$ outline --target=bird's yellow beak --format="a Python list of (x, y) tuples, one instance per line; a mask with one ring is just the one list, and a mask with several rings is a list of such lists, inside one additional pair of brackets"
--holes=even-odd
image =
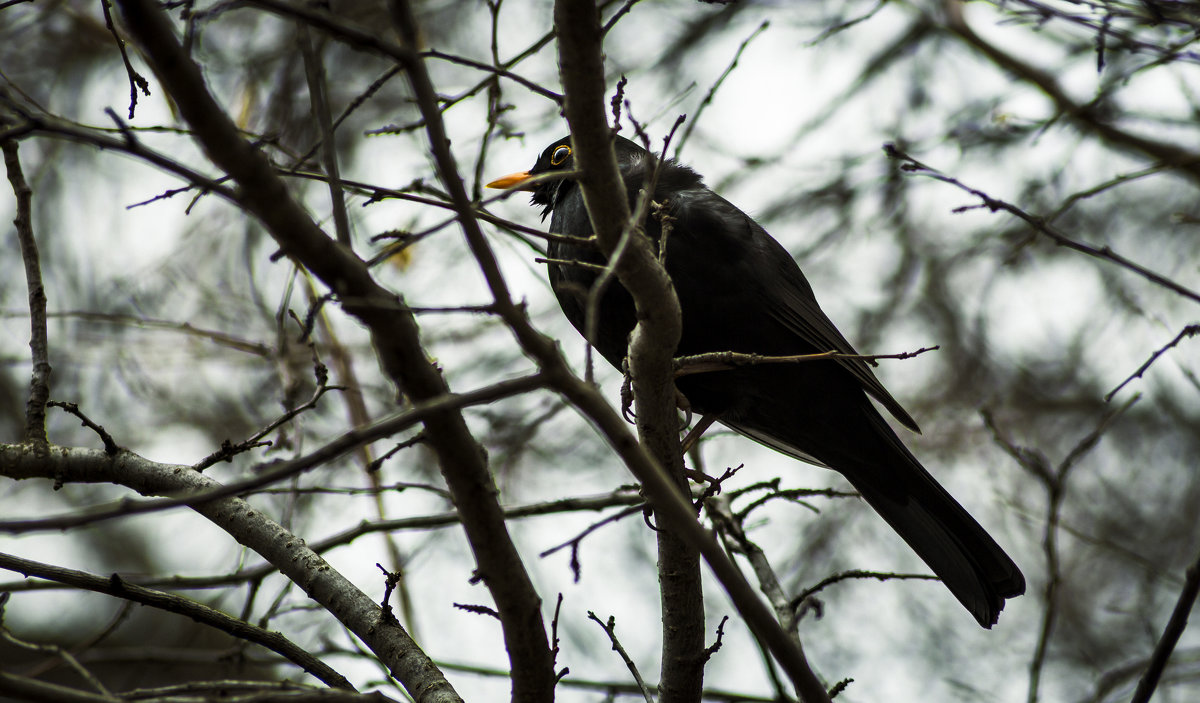
[(535, 187), (528, 185), (523, 185), (533, 177), (528, 171), (509, 174), (486, 184), (486, 188), (503, 189), (512, 189), (532, 191)]

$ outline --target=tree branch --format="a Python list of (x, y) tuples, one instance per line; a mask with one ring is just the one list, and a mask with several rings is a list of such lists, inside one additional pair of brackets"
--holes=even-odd
[(329, 686), (352, 691), (356, 690), (345, 677), (279, 633), (271, 632), (184, 597), (127, 583), (115, 575), (108, 578), (0, 553), (0, 568), (69, 585), (76, 588), (97, 592), (186, 616), (195, 621), (242, 639), (262, 646), (284, 657)]
[(1127, 152), (1145, 156), (1174, 168), (1195, 183), (1200, 184), (1200, 152), (1191, 151), (1179, 145), (1140, 136), (1120, 129), (1109, 123), (1095, 106), (1076, 103), (1067, 93), (1052, 74), (1007, 52), (985, 40), (973, 31), (964, 16), (962, 3), (952, 0), (944, 3), (947, 30), (978, 51), (999, 67), (1023, 81), (1033, 84), (1052, 100), (1058, 112), (1080, 128), (1096, 135), (1104, 142)]
[(1200, 555), (1196, 561), (1187, 569), (1185, 585), (1180, 594), (1171, 616), (1155, 648), (1145, 672), (1139, 680), (1137, 688), (1130, 703), (1148, 703), (1154, 692), (1161, 676), (1179, 639), (1187, 625), (1189, 616), (1200, 592)]
[[(241, 543), (264, 557), (361, 639), (419, 703), (461, 703), (461, 699), (432, 662), (398, 623), (382, 619), (379, 605), (340, 574), (298, 537), (239, 498), (226, 497), (195, 504), (194, 509)], [(15, 478), (37, 477), (66, 482), (119, 484), (148, 495), (194, 495), (220, 488), (220, 484), (186, 466), (159, 464), (123, 450), (113, 458), (101, 451), (59, 447), (43, 459), (17, 447), (0, 447), (0, 474)]]
[[(685, 493), (687, 484), (677, 430), (676, 398), (672, 361), (682, 330), (679, 302), (665, 268), (658, 259), (649, 239), (640, 233), (640, 222), (632, 220), (626, 190), (617, 166), (606, 114), (602, 40), (599, 12), (592, 0), (557, 0), (554, 15), (558, 38), (560, 74), (566, 98), (564, 113), (571, 128), (581, 190), (597, 240), (623, 286), (633, 295), (638, 318), (627, 353), (633, 385), (639, 438), (680, 494)], [(698, 551), (679, 536), (676, 527), (669, 522), (658, 533), (663, 642), (660, 683), (661, 699), (670, 703), (697, 700), (703, 685), (704, 645), (703, 605)]]
[[(233, 178), (241, 190), (241, 203), (261, 221), (287, 254), (303, 264), (336, 293), (344, 309), (367, 326), (385, 374), (414, 402), (443, 395), (449, 391), (443, 376), (425, 353), (414, 316), (396, 305), (396, 296), (374, 281), (363, 261), (328, 237), (296, 203), (269, 161), (242, 137), (233, 123), (212, 97), (199, 70), (183, 50), (166, 15), (151, 0), (119, 0), (128, 29), (140, 45), (166, 90), (210, 159)], [(483, 451), (469, 431), (460, 410), (451, 409), (426, 417), (426, 434), (462, 514), (482, 578), (491, 591), (505, 620), (506, 641), (518, 672), (527, 668), (526, 660), (532, 658), (553, 677), (538, 600), (505, 528)], [(415, 53), (406, 48), (398, 59), (412, 61)], [(409, 65), (411, 80), (415, 74), (415, 62)], [(408, 689), (413, 696), (423, 695), (423, 691)]]
[(25, 179), (19, 158), (18, 141), (9, 138), (1, 143), (8, 177), (16, 199), (17, 211), (14, 222), (25, 268), (30, 316), (31, 333), (30, 344), (32, 367), (29, 396), (26, 403), (24, 441), (44, 448), (48, 442), (46, 431), (46, 406), (49, 399), (49, 378), (52, 370), (49, 361), (49, 349), (47, 329), (47, 300), (41, 274), (40, 258), (32, 224), (32, 190)]
[[(639, 435), (644, 439), (638, 463), (628, 463), (668, 528), (702, 552), (754, 632), (779, 659), (806, 701), (828, 701), (827, 693), (805, 661), (802, 651), (792, 642), (725, 554), (695, 519), (694, 508), (681, 492), (679, 482), (664, 468), (683, 465), (676, 433), (672, 359), (681, 330), (678, 302), (669, 278), (645, 238), (636, 238), (617, 266), (618, 277), (634, 298), (639, 322), (630, 341), (630, 363), (636, 386)], [(565, 113), (571, 128), (584, 198), (601, 249), (611, 254), (631, 213), (617, 167), (605, 114), (601, 34), (595, 4), (586, 0), (558, 0), (555, 5), (555, 25), (559, 32), (560, 72), (567, 97)], [(601, 425), (604, 432), (614, 443), (619, 436), (612, 419), (596, 407), (596, 400), (576, 394), (573, 399)], [(701, 626), (696, 665), (703, 666), (703, 630)], [(633, 458), (624, 438), (617, 446), (628, 459)], [(701, 680), (696, 675), (694, 685), (698, 691)], [(664, 676), (669, 661), (664, 657)], [(628, 435), (622, 426), (619, 435)]]
[[(918, 173), (954, 186), (978, 198), (983, 206), (994, 212), (1000, 210), (1010, 213), (1025, 222), (1036, 232), (1046, 236), (1057, 244), (1099, 259), (1108, 261), (1135, 273), (1148, 280), (1196, 302), (1200, 302), (1200, 294), (1117, 253), (1107, 246), (1097, 247), (1072, 239), (1048, 223), (1045, 218), (1036, 216), (1011, 203), (995, 198), (980, 190), (967, 185), (955, 178), (943, 173), (916, 160), (890, 143), (884, 145), (884, 151), (889, 157), (901, 161), (902, 170)], [(955, 212), (970, 208), (958, 208)]]

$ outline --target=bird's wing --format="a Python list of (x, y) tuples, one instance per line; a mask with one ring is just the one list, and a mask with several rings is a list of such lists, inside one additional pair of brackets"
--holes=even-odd
[[(705, 237), (729, 237), (733, 239), (711, 247), (715, 251), (737, 251), (747, 269), (756, 275), (745, 276), (740, 283), (755, 292), (759, 303), (768, 316), (817, 351), (835, 351), (845, 354), (858, 354), (821, 309), (810, 285), (791, 255), (754, 220), (730, 203), (706, 188), (700, 187), (671, 194), (674, 202), (669, 212), (674, 219), (674, 231), (700, 233)], [(915, 432), (920, 432), (917, 423), (891, 395), (876, 377), (867, 363), (860, 359), (839, 359), (838, 363), (851, 373), (863, 388), (904, 425)]]
[[(769, 237), (761, 227), (750, 221), (787, 259), (787, 265), (782, 265), (788, 285), (777, 291), (765, 291), (770, 313), (789, 328), (819, 349), (835, 350), (847, 354), (858, 354), (855, 350), (819, 307), (811, 287), (794, 261), (783, 247)], [(840, 359), (839, 363), (850, 372), (869, 394), (881, 403), (899, 422), (916, 432), (920, 432), (917, 423), (879, 381), (867, 363), (860, 359)]]

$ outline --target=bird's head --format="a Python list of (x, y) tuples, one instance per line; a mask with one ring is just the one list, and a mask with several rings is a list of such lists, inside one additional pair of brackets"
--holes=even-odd
[[(552, 211), (558, 202), (566, 193), (567, 186), (574, 183), (575, 162), (571, 138), (569, 135), (556, 141), (544, 149), (531, 169), (506, 175), (485, 185), (489, 188), (521, 190), (532, 192), (532, 203), (543, 206), (543, 219)], [(636, 143), (617, 135), (614, 146), (622, 172), (649, 153)]]

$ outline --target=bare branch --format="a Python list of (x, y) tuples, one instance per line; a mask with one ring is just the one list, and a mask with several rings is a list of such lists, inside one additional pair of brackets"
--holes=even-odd
[[(447, 395), (417, 404), (409, 410), (380, 420), (368, 427), (349, 431), (308, 454), (277, 464), (246, 479), (226, 485), (214, 485), (210, 490), (198, 492), (184, 497), (134, 502), (122, 502), (118, 507), (90, 512), (75, 511), (62, 516), (27, 520), (0, 521), (0, 533), (18, 534), (39, 531), (60, 530), (115, 518), (185, 506), (195, 506), (202, 502), (246, 493), (256, 488), (278, 482), (325, 464), (362, 445), (397, 433), (440, 413), (474, 404), (489, 403), (506, 396), (530, 391), (543, 384), (538, 375), (512, 379), (468, 393)], [(13, 478), (28, 478), (43, 475), (35, 470), (31, 473), (16, 463), (9, 465), (0, 460), (0, 474)], [(0, 444), (0, 457), (20, 458), (22, 447)], [(119, 459), (136, 456), (129, 452), (105, 453)]]
[(736, 352), (714, 352), (675, 358), (676, 377), (694, 374), (728, 370), (750, 365), (780, 363), (798, 363), (823, 360), (856, 359), (872, 362), (882, 359), (909, 359), (927, 352), (940, 350), (940, 344), (930, 347), (923, 347), (914, 351), (890, 354), (867, 355), (842, 353), (834, 350), (812, 354), (773, 356)]
[(1171, 341), (1153, 353), (1147, 361), (1116, 387), (1104, 396), (1105, 402), (1109, 402), (1123, 387), (1137, 378), (1141, 378), (1153, 363), (1166, 352), (1180, 343), (1183, 339), (1192, 337), (1200, 334), (1200, 324), (1193, 324), (1187, 326)]
[(111, 0), (100, 0), (106, 28), (112, 36), (118, 48), (129, 80), (130, 92), (130, 100), (128, 114), (129, 119), (133, 120), (138, 99), (139, 88), (146, 96), (150, 95), (149, 82), (134, 69), (129, 59), (126, 49), (125, 41), (121, 38), (113, 24), (110, 10)]
[(806, 600), (827, 587), (845, 580), (858, 579), (875, 579), (883, 582), (893, 580), (928, 580), (939, 581), (940, 577), (930, 574), (919, 574), (888, 572), (882, 572), (863, 570), (850, 570), (834, 574), (823, 579), (816, 584), (805, 589), (790, 601), (789, 606), (793, 609), (800, 609)]
[(1145, 672), (1139, 680), (1137, 688), (1130, 703), (1149, 703), (1171, 655), (1188, 622), (1189, 616), (1200, 593), (1200, 555), (1196, 561), (1187, 569), (1185, 585), (1178, 598), (1171, 616), (1155, 648)]
[(747, 536), (741, 520), (733, 513), (730, 496), (714, 496), (705, 501), (706, 508), (718, 527), (723, 541), (732, 551), (742, 554), (749, 561), (762, 592), (771, 604), (783, 630), (799, 644), (798, 621), (779, 580), (765, 552)]
[(354, 687), (339, 673), (290, 641), (280, 633), (268, 631), (183, 597), (126, 583), (115, 575), (108, 578), (29, 560), (6, 554), (0, 554), (0, 568), (69, 585), (73, 587), (101, 593), (187, 616), (193, 620), (253, 643), (258, 644), (279, 654), (330, 686), (353, 691)]
[[(56, 645), (29, 642), (16, 637), (6, 626), (0, 625), (0, 639), (9, 643), (21, 649), (43, 653), (63, 662), (99, 694), (105, 696), (112, 696), (108, 688), (69, 651)], [(5, 593), (0, 599), (0, 610), (4, 607), (9, 595)], [(9, 556), (0, 554), (0, 560)], [(122, 612), (127, 612), (126, 608), (122, 608)], [(132, 605), (132, 602), (126, 604)]]
[[(296, 536), (238, 497), (225, 497), (198, 502), (193, 508), (242, 544), (260, 554), (365, 642), (419, 703), (454, 703), (461, 700), (438, 670), (398, 623), (381, 622), (379, 607)], [(123, 485), (144, 494), (196, 496), (215, 493), (221, 485), (188, 467), (157, 464), (125, 451), (112, 458), (100, 451), (60, 448), (45, 458), (34, 457), (9, 447), (0, 446), (0, 467), (5, 475), (15, 478), (39, 477), (70, 482), (99, 482)]]
[(19, 156), (18, 142), (13, 138), (0, 141), (9, 180), (16, 198), (17, 212), (14, 221), (25, 270), (30, 314), (31, 332), (30, 344), (32, 367), (29, 396), (26, 405), (24, 440), (44, 449), (48, 441), (46, 433), (46, 408), (49, 397), (49, 382), (51, 371), (47, 326), (47, 299), (42, 279), (40, 260), (32, 222), (32, 189), (25, 179)]
[(341, 182), (340, 167), (338, 162), (336, 134), (330, 110), (323, 53), (323, 42), (315, 43), (306, 24), (300, 23), (298, 27), (297, 38), (304, 64), (309, 93), (311, 112), (320, 132), (321, 161), (328, 180), (332, 209), (332, 214), (338, 241), (347, 247), (352, 246), (349, 218), (346, 210), (345, 195)]
[(1047, 502), (1042, 540), (1043, 553), (1046, 561), (1047, 576), (1043, 594), (1044, 606), (1038, 641), (1029, 665), (1029, 685), (1027, 699), (1030, 703), (1037, 701), (1049, 645), (1060, 613), (1059, 592), (1062, 583), (1061, 560), (1058, 540), (1062, 510), (1067, 494), (1067, 480), (1080, 459), (1094, 448), (1113, 423), (1140, 399), (1136, 395), (1120, 407), (1104, 414), (1092, 430), (1078, 441), (1061, 462), (1053, 466), (1043, 452), (1019, 447), (1003, 435), (988, 411), (984, 410), (981, 414), (996, 443), (1042, 483), (1047, 495)]
[[(439, 466), (453, 495), (478, 565), (478, 574), (491, 592), (502, 620), (506, 647), (513, 666), (513, 699), (535, 701), (552, 700), (556, 676), (541, 609), (542, 602), (507, 531), (496, 495), (498, 491), (488, 469), (481, 449), (474, 441), (459, 414), (453, 432), (438, 432), (436, 426), (426, 425), (432, 441), (442, 455)], [(450, 146), (450, 141), (438, 108), (438, 98), (423, 59), (408, 56), (406, 74), (422, 114), (438, 174), (458, 214), (469, 245), (481, 264), (490, 257), (490, 250), (481, 231)], [(408, 46), (418, 46), (421, 33), (408, 0), (394, 0), (388, 5), (400, 39)], [(489, 272), (488, 280), (501, 316), (517, 316), (516, 312), (497, 268)], [(421, 352), (414, 331), (413, 352)], [(446, 387), (440, 376), (434, 376), (439, 386)], [(471, 442), (469, 452), (463, 452), (465, 442)]]
[(884, 149), (888, 156), (902, 162), (901, 168), (906, 171), (918, 173), (954, 186), (980, 199), (982, 206), (993, 212), (1000, 210), (1010, 213), (1028, 224), (1034, 231), (1047, 237), (1057, 244), (1125, 268), (1154, 283), (1199, 303), (1200, 294), (1117, 253), (1107, 246), (1097, 247), (1074, 240), (1047, 223), (1044, 218), (1030, 214), (1014, 204), (993, 197), (982, 191), (967, 185), (953, 177), (942, 173), (914, 159), (890, 143), (885, 145)]
[(1001, 68), (1023, 81), (1033, 84), (1052, 100), (1059, 113), (1081, 128), (1096, 135), (1103, 141), (1124, 151), (1147, 157), (1155, 161), (1169, 166), (1196, 183), (1200, 183), (1200, 153), (1185, 148), (1179, 145), (1141, 136), (1118, 128), (1105, 119), (1101, 110), (1094, 104), (1081, 105), (1072, 99), (1051, 73), (997, 47), (976, 34), (967, 23), (960, 3), (947, 2), (943, 4), (947, 20), (946, 25), (950, 31)]
[(770, 25), (769, 20), (764, 20), (739, 46), (730, 62), (722, 73), (713, 84), (707, 92), (692, 115), (692, 119), (683, 132), (676, 146), (674, 157), (678, 158), (705, 110), (711, 104), (716, 93), (727, 78), (738, 65), (740, 59), (750, 43), (766, 30)]
[(598, 623), (608, 636), (612, 644), (612, 649), (619, 654), (634, 678), (637, 685), (641, 692), (646, 703), (653, 703), (653, 695), (640, 674), (635, 664), (617, 638), (615, 631), (615, 619), (611, 615), (606, 622), (599, 619), (593, 611), (588, 611), (588, 618)]

